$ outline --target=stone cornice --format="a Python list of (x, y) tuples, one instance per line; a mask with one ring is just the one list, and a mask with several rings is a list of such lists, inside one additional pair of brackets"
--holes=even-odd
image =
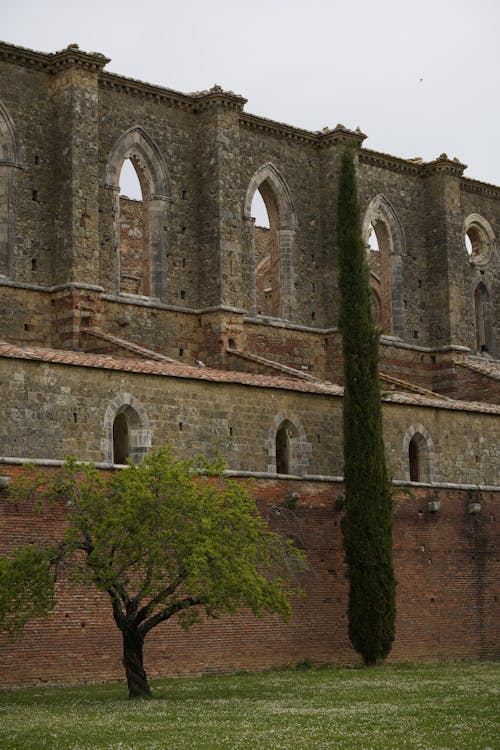
[(14, 64), (37, 69), (50, 74), (73, 67), (78, 67), (92, 71), (99, 72), (111, 60), (100, 53), (94, 52), (87, 53), (79, 49), (77, 45), (70, 45), (65, 49), (55, 53), (44, 53), (0, 42), (0, 60)]
[(33, 68), (47, 72), (50, 66), (50, 55), (46, 53), (38, 52), (30, 49), (8, 44), (4, 42), (0, 42), (0, 60), (14, 64)]
[(296, 142), (318, 146), (319, 144), (319, 134), (309, 131), (293, 127), (289, 125), (247, 113), (242, 113), (239, 119), (240, 126), (247, 129), (263, 132), (267, 134), (274, 135), (280, 138)]
[(66, 70), (70, 68), (79, 67), (92, 72), (100, 72), (111, 59), (102, 54), (97, 52), (92, 52), (88, 53), (78, 48), (78, 45), (70, 45), (65, 49), (50, 55), (50, 71), (55, 73), (61, 70)]
[(105, 71), (99, 75), (99, 83), (101, 87), (143, 98), (164, 103), (170, 106), (187, 111), (194, 112), (196, 101), (196, 97), (173, 90), (165, 88), (134, 79), (129, 78)]
[(460, 183), (460, 189), (466, 192), (480, 194), (495, 198), (500, 198), (500, 187), (489, 183), (486, 183), (469, 178), (463, 177)]
[(322, 149), (334, 146), (346, 146), (351, 148), (360, 149), (364, 140), (366, 139), (366, 135), (358, 128), (353, 131), (340, 124), (333, 129), (325, 128), (319, 133), (319, 145)]
[(430, 162), (425, 163), (422, 168), (422, 176), (425, 177), (432, 176), (436, 174), (444, 174), (456, 177), (461, 177), (466, 166), (457, 159), (450, 159), (447, 155), (443, 153), (436, 159)]
[(409, 160), (368, 149), (361, 149), (359, 153), (359, 163), (379, 167), (395, 172), (413, 175), (417, 175), (421, 174), (423, 163), (418, 161)]
[(224, 91), (219, 85), (214, 85), (210, 90), (201, 92), (193, 96), (195, 101), (194, 107), (196, 112), (201, 112), (212, 109), (219, 111), (231, 111), (242, 112), (243, 108), (247, 101), (244, 97), (238, 95), (231, 91)]

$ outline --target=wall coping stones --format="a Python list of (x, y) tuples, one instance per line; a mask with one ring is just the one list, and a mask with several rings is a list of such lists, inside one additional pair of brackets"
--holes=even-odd
[[(236, 477), (272, 480), (279, 480), (299, 482), (303, 483), (316, 482), (336, 484), (341, 484), (345, 481), (343, 476), (316, 475), (285, 475), (267, 472), (256, 472), (240, 470), (225, 470), (224, 475), (228, 477)], [(483, 492), (500, 492), (500, 485), (483, 485), (437, 482), (411, 482), (407, 480), (391, 480), (391, 484), (397, 487), (426, 488), (433, 489), (456, 490)], [(33, 459), (25, 457), (16, 457), (0, 456), (0, 465), (11, 465), (16, 466), (30, 463), (36, 466), (59, 467), (64, 464), (64, 460), (52, 459)], [(106, 462), (96, 462), (92, 464), (98, 469), (111, 470), (122, 470), (127, 468), (123, 465)], [(91, 462), (78, 462), (86, 464)]]

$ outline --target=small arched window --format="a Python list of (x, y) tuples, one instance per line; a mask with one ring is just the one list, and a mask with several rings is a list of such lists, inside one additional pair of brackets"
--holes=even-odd
[(103, 445), (105, 460), (110, 463), (122, 465), (126, 464), (128, 460), (135, 464), (140, 462), (151, 445), (151, 428), (149, 418), (141, 403), (132, 394), (124, 393), (115, 397), (106, 410), (104, 421)]
[(411, 440), (409, 444), (409, 461), (410, 481), (416, 482), (420, 482), (421, 468), (420, 464), (421, 462), (421, 458), (418, 443), (415, 435)]
[(407, 477), (411, 482), (430, 482), (432, 479), (432, 465), (433, 445), (432, 440), (423, 426), (419, 426), (410, 428), (405, 437), (404, 443), (405, 447), (405, 458)]
[(290, 474), (290, 455), (289, 426), (289, 422), (284, 422), (277, 431), (276, 436), (276, 472), (279, 474)]
[(113, 464), (126, 464), (130, 456), (130, 449), (129, 430), (127, 418), (123, 412), (117, 414), (113, 423)]

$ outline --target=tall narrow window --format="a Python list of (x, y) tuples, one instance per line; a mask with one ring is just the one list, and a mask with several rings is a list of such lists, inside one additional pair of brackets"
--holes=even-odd
[(151, 137), (141, 127), (134, 127), (121, 135), (111, 151), (106, 168), (106, 186), (112, 193), (113, 242), (115, 253), (115, 290), (120, 293), (154, 296), (164, 301), (166, 297), (166, 269), (167, 209), (171, 191), (166, 167), (161, 153)]
[(245, 240), (246, 250), (243, 259), (243, 277), (244, 281), (243, 304), (256, 314), (293, 320), (297, 315), (295, 299), (294, 258), (295, 250), (294, 246), (297, 222), (289, 188), (277, 169), (270, 163), (260, 167), (250, 180), (245, 198), (244, 213), (248, 229)]
[(130, 451), (129, 430), (127, 418), (123, 412), (116, 415), (116, 417), (113, 423), (113, 464), (126, 464), (127, 460), (130, 456)]
[(403, 297), (403, 283), (404, 269), (403, 258), (406, 252), (404, 234), (396, 212), (384, 195), (380, 194), (368, 204), (363, 221), (363, 236), (367, 252), (367, 258), (371, 276), (372, 287), (377, 294), (380, 305), (379, 319), (376, 323), (383, 333), (404, 337), (406, 333), (406, 315)]
[(256, 301), (257, 313), (262, 315), (279, 316), (281, 311), (280, 292), (280, 268), (278, 228), (278, 211), (276, 201), (270, 188), (263, 183), (255, 192), (252, 202), (252, 217), (255, 221), (255, 267)]
[(125, 293), (144, 295), (150, 295), (150, 263), (149, 240), (149, 220), (147, 207), (149, 200), (147, 182), (140, 177), (141, 171), (134, 163), (133, 159), (129, 158), (124, 160), (120, 176), (120, 196), (119, 200), (120, 230), (120, 292)]
[(417, 482), (421, 481), (420, 480), (419, 449), (415, 435), (409, 443), (409, 461), (410, 477), (410, 481)]
[(286, 422), (281, 425), (276, 434), (276, 472), (279, 474), (290, 474), (290, 457), (289, 453), (290, 449), (287, 424)]
[(432, 440), (422, 425), (418, 425), (418, 430), (413, 427), (411, 427), (406, 436), (405, 441), (406, 446), (407, 478), (413, 482), (427, 482), (431, 481), (432, 472), (431, 461), (433, 454), (433, 445)]
[(387, 224), (381, 220), (370, 223), (369, 246), (369, 264), (373, 290), (375, 295), (376, 304), (371, 307), (374, 314), (374, 322), (386, 333), (392, 333), (392, 295), (391, 272), (391, 239)]
[(474, 293), (475, 334), (476, 344), (476, 349), (478, 353), (488, 353), (493, 354), (493, 339), (491, 319), (491, 313), (490, 298), (487, 287), (481, 281), (477, 286)]

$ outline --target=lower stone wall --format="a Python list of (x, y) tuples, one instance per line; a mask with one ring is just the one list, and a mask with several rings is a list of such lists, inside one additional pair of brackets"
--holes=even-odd
[[(295, 603), (293, 621), (287, 625), (274, 616), (259, 620), (246, 612), (193, 626), (185, 632), (173, 620), (152, 631), (145, 645), (145, 661), (149, 676), (203, 674), (245, 669), (253, 670), (299, 663), (307, 658), (315, 663), (358, 664), (359, 658), (350, 647), (347, 632), (347, 608), (348, 582), (343, 557), (340, 528), (343, 486), (336, 482), (257, 479), (251, 483), (261, 510), (273, 527), (291, 536), (307, 550), (313, 570), (302, 579), (306, 597)], [(411, 495), (399, 492), (395, 511), (394, 558), (397, 581), (397, 631), (390, 661), (402, 661), (498, 657), (500, 640), (498, 546), (499, 531), (498, 510), (499, 492), (473, 492), (469, 490), (424, 487), (413, 489)], [(113, 622), (109, 605), (92, 592), (70, 589), (66, 583), (59, 582), (57, 608), (50, 618), (30, 621), (22, 640), (1, 643), (0, 686), (9, 686), (123, 679), (120, 636)], [(64, 521), (63, 508), (54, 509), (41, 519), (15, 505), (9, 505), (0, 496), (0, 549), (5, 551), (21, 543), (54, 534)], [(290, 491), (300, 495), (293, 513), (282, 506)], [(481, 511), (475, 514), (468, 513), (469, 502), (481, 503)], [(20, 468), (2, 465), (2, 474), (13, 475)], [(428, 511), (428, 500), (441, 503), (438, 512)]]

